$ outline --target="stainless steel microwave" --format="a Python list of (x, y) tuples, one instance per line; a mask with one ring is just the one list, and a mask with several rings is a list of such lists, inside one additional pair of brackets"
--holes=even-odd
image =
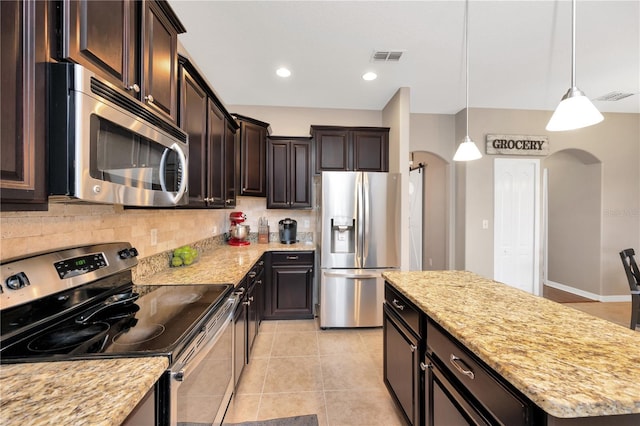
[(188, 163), (188, 136), (182, 130), (154, 113), (142, 103), (123, 92), (78, 64), (64, 63), (50, 63), (48, 67), (48, 121), (49, 191), (51, 201), (66, 201), (77, 200), (95, 203), (119, 204), (131, 206), (172, 206), (187, 203)]

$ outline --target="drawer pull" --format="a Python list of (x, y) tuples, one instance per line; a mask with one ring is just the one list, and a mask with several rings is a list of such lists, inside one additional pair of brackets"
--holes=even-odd
[[(475, 375), (471, 369), (466, 365), (462, 359), (458, 357), (451, 353), (450, 357), (450, 361), (453, 366), (462, 374), (467, 376), (474, 380), (475, 376)], [(460, 364), (464, 364), (463, 368)]]
[(298, 260), (299, 256), (293, 256), (290, 255), (286, 256), (287, 260)]
[(420, 368), (424, 371), (428, 370), (427, 369), (431, 368), (431, 363), (425, 364), (427, 363), (421, 362), (420, 364)]
[(404, 310), (405, 305), (401, 305), (399, 304), (397, 299), (393, 299), (392, 303), (394, 307), (400, 310)]
[(416, 351), (417, 347), (416, 345), (410, 344), (410, 348), (412, 353)]

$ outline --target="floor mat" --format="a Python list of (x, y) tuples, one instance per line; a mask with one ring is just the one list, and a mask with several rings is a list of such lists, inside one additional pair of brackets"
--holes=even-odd
[(223, 426), (318, 426), (318, 420), (317, 415), (314, 414), (310, 415), (305, 415), (283, 418), (274, 419), (268, 420), (252, 421), (239, 423), (223, 423)]

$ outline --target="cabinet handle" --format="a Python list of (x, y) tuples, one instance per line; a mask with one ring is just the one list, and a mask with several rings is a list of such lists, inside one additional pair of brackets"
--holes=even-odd
[(149, 103), (153, 103), (154, 101), (154, 97), (150, 94), (144, 97), (144, 99)]
[[(475, 375), (471, 369), (466, 365), (462, 359), (458, 357), (451, 353), (450, 357), (450, 361), (451, 363), (460, 373), (469, 377), (473, 380), (475, 377)], [(460, 364), (464, 364), (464, 367), (461, 365)]]
[(263, 262), (262, 260), (257, 263), (261, 266), (265, 265), (264, 264), (264, 260)]
[(412, 344), (410, 344), (410, 346), (411, 352), (415, 352), (417, 350), (417, 346)]
[(392, 303), (394, 307), (400, 310), (404, 310), (405, 305), (401, 305), (399, 304), (397, 299), (393, 299)]
[(139, 85), (134, 83), (134, 84), (127, 87), (125, 87), (128, 91), (132, 91), (136, 93), (138, 93), (140, 92), (140, 88)]
[(420, 368), (424, 371), (428, 370), (427, 369), (431, 368), (431, 363), (426, 364), (423, 362), (420, 363)]
[(289, 260), (298, 260), (299, 256), (286, 256), (286, 259)]
[(226, 202), (224, 203), (228, 204), (232, 204), (234, 200), (232, 199), (228, 199), (224, 201)]
[(257, 285), (258, 284), (262, 284), (262, 280), (258, 280), (254, 283)]
[(250, 278), (253, 278), (257, 275), (255, 271), (254, 273), (253, 271), (248, 274)]
[(253, 302), (254, 301), (254, 297), (252, 296), (248, 298), (249, 302)]
[(244, 305), (249, 306), (250, 304), (250, 302), (249, 301), (245, 301), (241, 303)]

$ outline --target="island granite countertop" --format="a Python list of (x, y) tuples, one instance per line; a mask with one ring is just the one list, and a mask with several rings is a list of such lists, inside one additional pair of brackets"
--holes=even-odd
[(637, 388), (640, 378), (640, 333), (560, 304), (465, 271), (435, 271), (401, 272), (395, 271), (382, 274), (386, 280), (499, 374), (551, 416), (562, 418), (594, 417), (640, 413), (640, 393)]
[[(0, 425), (26, 424), (33, 425), (49, 425), (53, 424), (114, 426), (121, 424), (168, 367), (168, 359), (164, 357), (141, 357), (135, 358), (99, 359), (33, 363), (7, 364), (0, 365)], [(315, 244), (308, 242), (292, 244), (271, 243), (235, 247), (224, 244), (215, 245), (202, 252), (198, 262), (187, 267), (169, 268), (167, 253), (157, 255), (149, 262), (147, 258), (140, 261), (146, 275), (134, 277), (134, 283), (139, 285), (166, 284), (211, 284), (228, 283), (237, 284), (264, 253), (270, 251), (315, 251)]]

